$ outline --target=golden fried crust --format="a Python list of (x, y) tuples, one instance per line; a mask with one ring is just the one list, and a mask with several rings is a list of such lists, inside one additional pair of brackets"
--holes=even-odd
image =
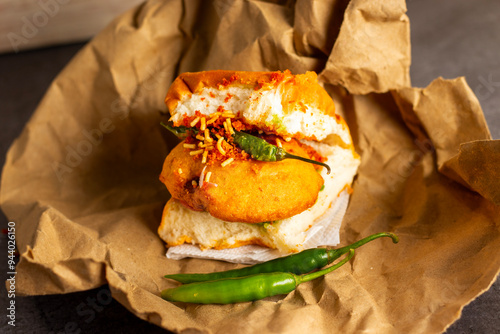
[[(264, 162), (253, 160), (236, 160), (223, 168), (218, 162), (206, 167), (204, 174), (211, 172), (210, 182), (193, 188), (192, 181), (199, 182), (199, 177), (205, 165), (201, 163), (201, 159), (194, 159), (187, 150), (183, 148), (181, 143), (175, 147), (165, 160), (160, 179), (167, 187), (172, 196), (191, 209), (201, 211), (208, 211), (211, 215), (224, 221), (235, 222), (258, 223), (283, 219), (293, 216), (309, 208), (315, 203), (320, 189), (323, 184), (323, 179), (312, 164), (296, 160), (289, 159), (278, 162)], [(284, 144), (284, 148), (291, 153), (307, 157), (306, 151), (297, 142), (293, 141)]]
[(329, 116), (335, 116), (335, 110), (334, 102), (325, 90), (319, 84), (317, 80), (317, 76), (315, 72), (307, 72), (304, 74), (293, 75), (290, 71), (262, 72), (230, 71), (217, 70), (215, 71), (191, 72), (183, 73), (176, 78), (170, 88), (166, 96), (165, 102), (172, 116), (179, 102), (193, 93), (197, 93), (208, 87), (215, 88), (221, 90), (229, 86), (235, 86), (248, 87), (258, 90), (271, 90), (280, 87), (282, 95), (282, 105), (285, 116), (296, 110), (306, 111), (307, 106)]

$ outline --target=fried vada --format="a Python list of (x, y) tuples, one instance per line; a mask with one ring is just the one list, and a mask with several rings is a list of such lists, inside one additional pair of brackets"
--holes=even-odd
[(293, 75), (289, 71), (272, 72), (207, 71), (181, 74), (171, 85), (165, 100), (171, 116), (166, 127), (183, 140), (166, 157), (160, 177), (172, 196), (165, 207), (158, 233), (169, 247), (186, 243), (196, 244), (203, 249), (211, 248), (220, 249), (256, 244), (279, 250), (284, 253), (302, 251), (306, 231), (318, 221), (327, 218), (329, 210), (342, 190), (350, 187), (359, 165), (359, 158), (354, 149), (347, 125), (335, 111), (334, 102), (319, 84), (315, 72)]
[[(187, 154), (182, 142), (174, 148), (165, 161), (160, 180), (165, 183), (172, 196), (192, 210), (207, 211), (214, 217), (230, 222), (259, 223), (266, 221), (274, 221), (290, 217), (307, 209), (315, 203), (320, 189), (323, 185), (323, 179), (313, 165), (296, 160), (287, 160), (271, 163), (246, 159), (239, 159), (224, 167), (219, 164), (207, 165)], [(287, 150), (308, 158), (307, 152), (297, 141), (283, 142), (283, 147)], [(209, 172), (211, 176), (206, 186), (193, 186), (193, 180), (198, 184), (203, 171), (206, 176)]]

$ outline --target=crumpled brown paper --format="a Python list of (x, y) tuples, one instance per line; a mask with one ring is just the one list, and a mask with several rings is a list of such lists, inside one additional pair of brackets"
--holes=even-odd
[[(150, 1), (120, 17), (89, 43), (55, 79), (26, 128), (10, 149), (2, 175), (1, 204), (9, 219), (16, 222), (17, 241), (21, 256), (16, 279), (16, 291), (25, 295), (63, 293), (93, 288), (108, 283), (114, 297), (137, 316), (170, 330), (215, 333), (236, 332), (322, 333), (367, 331), (381, 333), (439, 333), (459, 317), (462, 307), (487, 289), (500, 271), (500, 222), (498, 172), (499, 142), (491, 140), (478, 102), (463, 79), (449, 80), (437, 79), (423, 90), (409, 87), (409, 25), (403, 0), (304, 1), (171, 1)], [(341, 233), (342, 246), (374, 232), (393, 231), (402, 239), (398, 245), (382, 239), (361, 248), (349, 265), (323, 278), (303, 284), (293, 293), (255, 302), (223, 306), (175, 304), (161, 300), (159, 290), (176, 285), (162, 278), (165, 273), (225, 270), (237, 265), (207, 260), (166, 260), (164, 243), (155, 235), (163, 206), (169, 195), (158, 179), (164, 157), (176, 141), (158, 125), (166, 118), (163, 98), (174, 77), (181, 72), (209, 69), (266, 70), (289, 69), (296, 73), (316, 70), (348, 123), (362, 161)]]

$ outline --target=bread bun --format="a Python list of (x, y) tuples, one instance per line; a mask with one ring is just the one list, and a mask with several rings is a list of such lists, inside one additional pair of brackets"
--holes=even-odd
[(355, 152), (347, 125), (340, 116), (336, 115), (333, 101), (317, 80), (315, 72), (293, 75), (289, 71), (279, 72), (208, 71), (181, 74), (170, 87), (165, 100), (171, 114), (170, 123), (164, 126), (186, 141), (179, 144), (166, 158), (160, 178), (164, 182), (172, 196), (164, 210), (161, 224), (158, 230), (160, 237), (170, 246), (191, 243), (203, 249), (220, 249), (256, 244), (279, 250), (284, 253), (296, 252), (304, 249), (308, 232), (321, 229), (329, 218), (340, 193), (351, 186), (359, 164), (359, 157)]
[(285, 138), (292, 137), (300, 139), (321, 140), (332, 134), (338, 134), (345, 143), (350, 142), (345, 130), (345, 125), (340, 118), (335, 116), (335, 107), (332, 99), (318, 82), (316, 73), (308, 72), (304, 74), (292, 75), (290, 71), (278, 72), (209, 71), (192, 73), (184, 73), (175, 79), (168, 92), (165, 101), (175, 125), (180, 125), (186, 117), (193, 117), (198, 112), (203, 115), (209, 115), (218, 111), (221, 107), (238, 115), (241, 120), (266, 132), (275, 134)]

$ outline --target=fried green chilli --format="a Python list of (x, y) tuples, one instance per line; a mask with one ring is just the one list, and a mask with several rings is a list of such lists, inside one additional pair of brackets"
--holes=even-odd
[(178, 287), (170, 289), (166, 289), (161, 292), (161, 297), (167, 301), (206, 304), (229, 304), (259, 300), (268, 297), (290, 293), (300, 284), (317, 278), (327, 274), (337, 269), (349, 261), (354, 256), (354, 250), (350, 249), (346, 258), (334, 265), (325, 269), (311, 273), (302, 275), (296, 275), (292, 273), (277, 272), (269, 273), (263, 273), (244, 277), (234, 278), (227, 278), (213, 281), (199, 282), (182, 285)]
[(355, 249), (373, 240), (383, 237), (388, 237), (392, 239), (393, 243), (398, 243), (399, 239), (395, 234), (388, 232), (384, 232), (371, 235), (342, 248), (334, 249), (317, 248), (305, 250), (301, 252), (243, 268), (219, 272), (207, 273), (173, 274), (163, 276), (169, 279), (175, 280), (184, 284), (188, 283), (208, 281), (234, 277), (242, 277), (261, 273), (282, 272), (287, 272), (299, 275), (311, 272), (332, 263), (344, 254), (348, 253), (350, 249)]

